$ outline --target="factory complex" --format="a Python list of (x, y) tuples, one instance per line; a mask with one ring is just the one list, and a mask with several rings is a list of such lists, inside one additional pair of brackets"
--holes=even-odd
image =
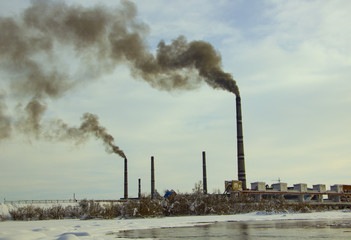
[[(237, 171), (238, 180), (225, 181), (225, 190), (223, 194), (228, 196), (237, 195), (246, 195), (254, 197), (256, 201), (261, 201), (262, 199), (279, 198), (300, 202), (330, 203), (351, 202), (351, 185), (336, 184), (331, 186), (328, 191), (325, 184), (316, 184), (309, 188), (306, 183), (293, 184), (291, 187), (286, 183), (281, 182), (275, 183), (270, 186), (264, 182), (255, 182), (251, 183), (251, 189), (247, 188), (246, 177), (244, 151), (244, 147), (242, 121), (241, 100), (240, 96), (236, 96), (236, 117), (237, 139)], [(155, 167), (154, 158), (152, 155), (151, 160), (151, 198), (155, 198), (157, 197), (155, 185)], [(203, 181), (202, 179), (203, 194), (207, 194), (206, 154), (203, 150), (202, 155)], [(125, 159), (124, 184), (124, 200), (128, 199), (128, 180), (127, 159)], [(138, 179), (139, 188), (138, 199), (141, 195), (141, 179)]]
[(351, 185), (347, 185), (337, 184), (330, 186), (330, 190), (327, 190), (325, 184), (314, 184), (311, 189), (304, 183), (293, 184), (293, 187), (288, 187), (287, 183), (279, 182), (280, 183), (275, 183), (270, 186), (263, 182), (257, 182), (251, 183), (251, 189), (243, 190), (241, 182), (236, 180), (231, 181), (225, 181), (225, 194), (247, 194), (255, 197), (256, 200), (259, 201), (263, 199), (273, 198), (277, 198), (281, 197), (287, 200), (294, 200), (302, 202), (347, 202), (351, 201)]

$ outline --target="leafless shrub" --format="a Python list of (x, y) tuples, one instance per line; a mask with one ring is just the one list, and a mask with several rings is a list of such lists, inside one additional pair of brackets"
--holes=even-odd
[(164, 210), (163, 206), (162, 201), (161, 199), (153, 199), (146, 197), (142, 197), (139, 201), (139, 206), (137, 209), (139, 217), (145, 216), (152, 217), (163, 216), (164, 214)]
[(3, 215), (0, 215), (0, 221), (4, 221), (8, 220), (8, 217)]
[(65, 215), (64, 217), (68, 219), (75, 219), (80, 218), (79, 207), (77, 206), (66, 206), (65, 209)]
[(98, 202), (94, 202), (93, 200), (83, 200), (79, 202), (80, 212), (82, 216), (81, 219), (87, 220), (86, 219), (98, 218), (102, 218), (103, 216), (104, 210)]
[(40, 208), (32, 206), (33, 205), (28, 205), (28, 206), (20, 208), (19, 208), (16, 210), (11, 210), (10, 213), (12, 219), (15, 220), (25, 220), (23, 221), (32, 220), (38, 220), (43, 219), (43, 212), (44, 210)]
[(111, 219), (116, 218), (120, 216), (121, 216), (121, 212), (122, 208), (120, 204), (112, 203), (108, 203), (110, 204), (104, 204), (102, 214), (102, 218), (107, 219)]
[[(176, 194), (170, 198), (161, 198), (153, 199), (149, 196), (142, 196), (139, 200), (131, 199), (124, 202), (112, 203), (105, 204), (102, 206), (98, 203), (91, 200), (84, 200), (80, 201), (78, 206), (69, 206), (65, 208), (61, 206), (56, 206), (46, 209), (36, 207), (29, 205), (25, 207), (10, 211), (11, 219), (16, 220), (38, 220), (53, 219), (74, 218), (89, 219), (96, 218), (111, 219), (119, 217), (126, 218), (169, 216), (204, 215), (211, 215), (235, 214), (252, 212), (256, 211), (264, 213), (301, 212), (321, 211), (330, 210), (328, 207), (315, 206), (305, 202), (290, 201), (286, 200), (282, 197), (271, 197), (257, 202), (254, 197), (247, 194), (234, 194), (230, 195), (216, 194), (203, 194), (201, 182), (194, 185), (195, 187), (192, 194), (184, 194), (180, 193)], [(0, 217), (1, 222), (7, 219), (4, 217)]]

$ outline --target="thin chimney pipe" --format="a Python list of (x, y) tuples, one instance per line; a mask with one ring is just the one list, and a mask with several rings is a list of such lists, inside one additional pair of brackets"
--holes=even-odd
[(237, 128), (237, 147), (238, 175), (238, 180), (242, 182), (242, 187), (245, 191), (247, 189), (246, 184), (245, 162), (244, 155), (243, 135), (242, 122), (241, 102), (241, 100), (240, 96), (236, 96), (236, 108)]
[(124, 199), (128, 199), (128, 177), (127, 162), (127, 158), (123, 159), (125, 160), (124, 163)]
[(138, 198), (141, 199), (141, 180), (139, 177), (138, 182)]
[(152, 156), (151, 159), (151, 199), (153, 199), (155, 194), (155, 177), (154, 162), (154, 156)]
[(206, 166), (206, 155), (205, 151), (202, 152), (203, 166), (203, 193), (206, 194), (207, 194), (207, 181)]

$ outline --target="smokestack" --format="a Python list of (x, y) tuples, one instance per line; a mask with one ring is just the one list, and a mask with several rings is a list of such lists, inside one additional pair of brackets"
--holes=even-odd
[(151, 160), (151, 199), (153, 199), (155, 194), (155, 180), (154, 165), (154, 158), (152, 155)]
[(127, 162), (127, 158), (123, 159), (125, 160), (124, 165), (124, 199), (128, 199), (128, 177)]
[(241, 100), (240, 96), (236, 96), (236, 108), (237, 128), (237, 146), (238, 166), (238, 180), (242, 182), (242, 187), (245, 191), (247, 189), (246, 186), (246, 180), (245, 165), (244, 154), (243, 135), (242, 123), (241, 104)]
[(138, 198), (141, 199), (141, 180), (139, 177), (138, 182)]
[(206, 155), (205, 151), (202, 152), (203, 164), (203, 193), (206, 194), (207, 194), (207, 183), (206, 168)]

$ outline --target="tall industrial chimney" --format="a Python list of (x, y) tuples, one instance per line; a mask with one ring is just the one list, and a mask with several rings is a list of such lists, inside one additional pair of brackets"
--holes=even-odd
[(123, 159), (125, 160), (124, 163), (124, 199), (128, 199), (128, 177), (127, 162), (127, 158)]
[(202, 152), (203, 164), (203, 193), (206, 194), (207, 194), (207, 181), (206, 166), (206, 155), (205, 151)]
[(153, 199), (155, 194), (155, 179), (154, 164), (154, 158), (152, 155), (151, 160), (151, 199)]
[(237, 128), (237, 146), (238, 166), (238, 180), (242, 182), (242, 187), (245, 191), (247, 189), (246, 184), (245, 162), (244, 155), (243, 135), (242, 123), (241, 104), (241, 100), (240, 96), (236, 96), (236, 108)]

